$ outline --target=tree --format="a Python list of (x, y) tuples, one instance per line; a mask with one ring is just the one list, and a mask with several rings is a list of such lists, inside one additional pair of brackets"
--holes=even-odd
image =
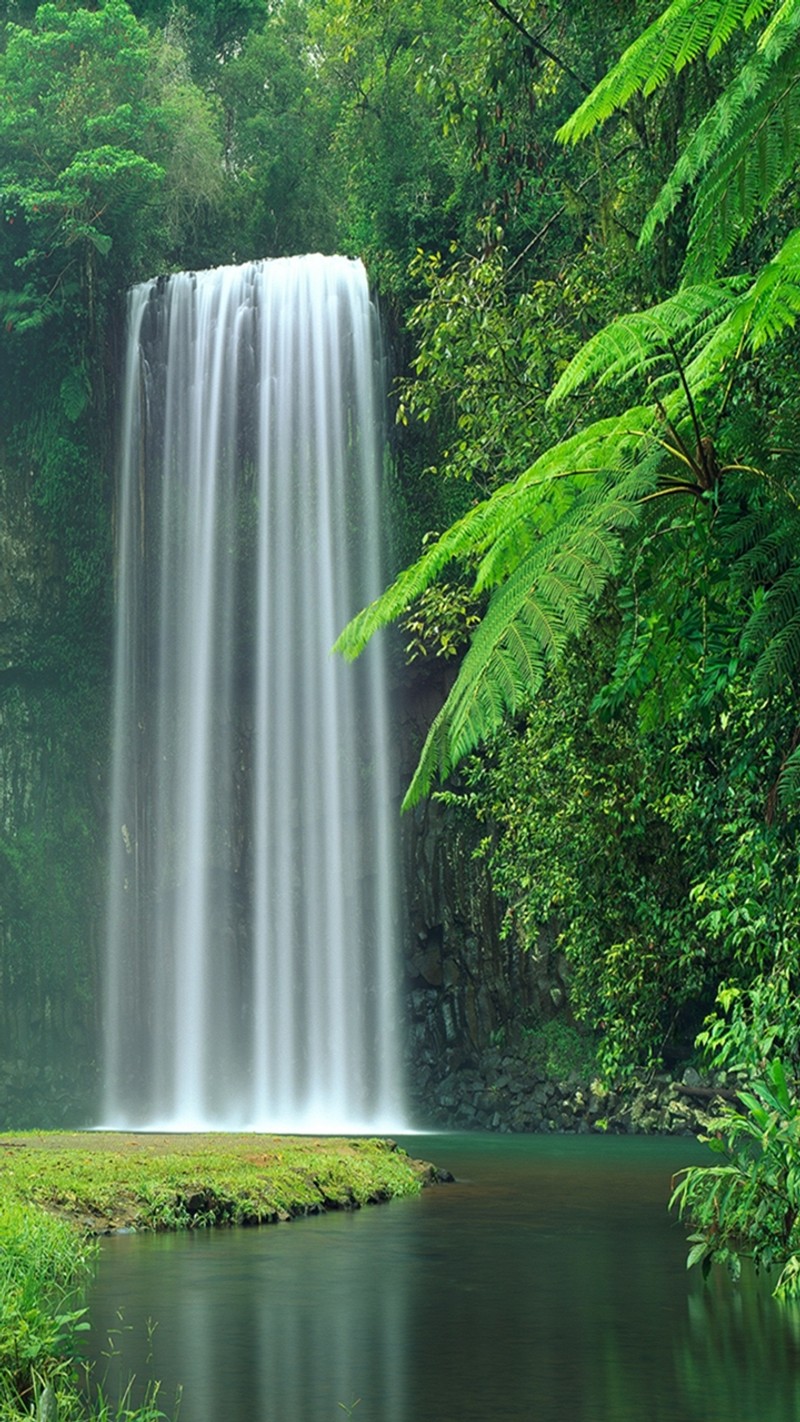
[[(469, 511), (340, 636), (339, 649), (354, 656), (378, 627), (400, 615), (453, 560), (473, 570), (475, 594), (489, 594), (488, 605), (449, 697), (431, 729), (405, 803), (412, 804), (500, 724), (504, 715), (523, 709), (572, 639), (588, 626), (601, 593), (635, 565), (643, 546), (660, 538), (659, 557), (650, 563), (659, 580), (675, 581), (683, 541), (671, 539), (660, 517), (666, 501), (684, 506), (681, 525), (703, 526), (713, 554), (715, 589), (736, 629), (726, 649), (729, 657), (742, 645), (764, 687), (790, 675), (800, 655), (800, 624), (795, 616), (798, 532), (792, 462), (784, 446), (762, 448), (758, 418), (749, 419), (747, 401), (762, 378), (761, 351), (787, 339), (800, 308), (800, 232), (792, 230), (752, 277), (716, 275), (719, 265), (766, 210), (773, 229), (775, 201), (794, 162), (794, 138), (786, 139), (777, 116), (788, 117), (799, 73), (795, 38), (800, 17), (798, 3), (740, 5), (737, 0), (675, 0), (631, 47), (560, 132), (564, 140), (583, 136), (702, 55), (711, 60), (734, 36), (750, 45), (743, 64), (691, 134), (644, 225), (642, 240), (647, 243), (687, 186), (694, 187), (695, 201), (684, 283), (664, 301), (617, 319), (582, 346), (557, 382), (549, 400), (553, 408), (588, 386), (595, 404), (609, 391), (642, 386), (644, 401), (597, 420), (540, 455), (525, 472)], [(705, 257), (714, 193), (735, 177), (738, 186), (710, 265)], [(784, 769), (784, 785), (793, 786), (800, 755), (792, 750)], [(750, 160), (750, 145), (756, 132), (765, 159), (761, 169)], [(767, 558), (778, 556), (781, 575), (774, 583), (766, 571)], [(705, 647), (694, 661), (706, 668)]]
[[(124, 291), (136, 278), (165, 266), (215, 198), (222, 173), (215, 109), (191, 82), (177, 33), (152, 37), (122, 0), (107, 0), (98, 9), (42, 4), (29, 25), (9, 24), (0, 63), (0, 370), (7, 445), (34, 470), (35, 497), (66, 562), (68, 597), (62, 626), (80, 641), (88, 619), (102, 632), (98, 609), (105, 585), (106, 555), (105, 475), (113, 428), (107, 407), (117, 353), (111, 336)], [(59, 661), (75, 668), (74, 651), (62, 646)]]
[(31, 27), (9, 25), (5, 50), (0, 59), (2, 183), (4, 211), (3, 310), (6, 332), (25, 332), (68, 310), (78, 291), (90, 320), (97, 315), (98, 281), (104, 289), (132, 279), (161, 257), (176, 207), (211, 197), (218, 182), (221, 155), (212, 109), (191, 85), (174, 35), (153, 42), (123, 0), (108, 0), (100, 9), (62, 8), (52, 4), (40, 5)]

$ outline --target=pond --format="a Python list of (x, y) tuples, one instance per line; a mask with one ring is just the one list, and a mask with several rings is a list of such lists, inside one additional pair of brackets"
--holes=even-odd
[(684, 1230), (667, 1212), (671, 1173), (704, 1155), (693, 1140), (634, 1137), (441, 1135), (403, 1140), (404, 1147), (453, 1171), (457, 1183), (426, 1190), (421, 1197), (352, 1213), (337, 1213), (264, 1229), (113, 1238), (103, 1245), (101, 1266), (90, 1296), (91, 1352), (111, 1394), (134, 1373), (138, 1390), (149, 1377), (161, 1379), (160, 1405), (169, 1412), (181, 1386), (180, 1422), (330, 1422), (350, 1414), (362, 1422), (682, 1422), (795, 1422), (800, 1415), (800, 1311), (775, 1304), (764, 1281), (746, 1277), (738, 1287), (719, 1271), (706, 1284), (696, 1269), (687, 1274)]

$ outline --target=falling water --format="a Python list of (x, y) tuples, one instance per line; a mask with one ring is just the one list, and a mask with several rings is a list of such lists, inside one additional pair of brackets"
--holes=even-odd
[(118, 575), (108, 944), (105, 998), (105, 1124), (126, 1127), (355, 1131), (397, 1129), (402, 1125), (396, 973), (390, 755), (381, 654), (348, 668), (329, 652), (342, 625), (379, 588), (381, 400), (375, 314), (360, 263), (311, 255), (175, 276), (143, 284), (130, 294), (118, 516)]

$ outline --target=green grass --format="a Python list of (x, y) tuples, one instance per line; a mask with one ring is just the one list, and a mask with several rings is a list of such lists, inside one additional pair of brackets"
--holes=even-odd
[(94, 1265), (98, 1246), (92, 1235), (119, 1227), (156, 1230), (277, 1222), (331, 1208), (351, 1208), (417, 1192), (436, 1173), (383, 1140), (329, 1140), (256, 1136), (141, 1136), (111, 1133), (0, 1134), (0, 1422), (30, 1418), (46, 1422), (155, 1422), (162, 1417), (156, 1391), (139, 1410), (129, 1409), (125, 1398), (113, 1408), (101, 1398), (89, 1409), (80, 1391), (73, 1361), (77, 1333), (86, 1326), (80, 1293)]
[(157, 1230), (191, 1228), (205, 1225), (269, 1223), (330, 1208), (350, 1208), (418, 1192), (431, 1170), (383, 1140), (242, 1136), (160, 1136), (107, 1133), (41, 1133), (0, 1137), (0, 1198), (38, 1204), (96, 1233), (120, 1226)]

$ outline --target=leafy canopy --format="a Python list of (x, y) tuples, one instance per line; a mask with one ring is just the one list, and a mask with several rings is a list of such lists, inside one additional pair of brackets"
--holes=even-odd
[[(800, 231), (790, 232), (777, 253), (750, 278), (716, 276), (719, 253), (701, 280), (692, 279), (652, 309), (620, 316), (577, 352), (550, 395), (553, 408), (587, 386), (596, 392), (635, 385), (638, 402), (616, 416), (605, 416), (540, 455), (524, 473), (469, 511), (341, 634), (337, 647), (355, 657), (377, 628), (398, 617), (454, 560), (473, 572), (475, 593), (490, 592), (489, 604), (447, 700), (432, 726), (404, 804), (412, 805), (501, 723), (528, 703), (571, 638), (585, 628), (605, 587), (624, 572), (632, 547), (652, 530), (659, 501), (668, 496), (688, 499), (713, 536), (730, 535), (732, 562), (753, 551), (734, 535), (753, 490), (776, 478), (769, 455), (760, 450), (722, 458), (718, 446), (726, 440), (728, 412), (749, 377), (743, 372), (760, 351), (792, 331), (800, 308)], [(762, 22), (751, 61), (765, 70), (764, 81), (742, 94), (737, 74), (688, 140), (684, 154), (724, 100), (735, 116), (730, 137), (745, 130), (764, 94), (800, 70), (791, 39), (800, 20), (799, 0), (777, 5), (675, 0), (585, 101), (561, 136), (579, 138), (620, 108), (639, 90), (649, 91), (703, 53), (711, 57), (740, 30), (749, 36), (757, 21)], [(763, 616), (747, 630), (762, 669), (771, 658), (774, 672), (786, 677), (800, 660), (800, 635), (779, 616), (780, 589), (762, 586)], [(779, 481), (774, 511), (782, 548), (797, 546), (796, 504)], [(778, 177), (759, 186), (759, 201), (737, 217), (736, 235), (742, 235), (757, 209), (773, 199)], [(678, 169), (669, 182), (703, 184), (716, 170), (711, 162)], [(784, 587), (799, 585), (794, 559), (790, 557)], [(753, 585), (742, 574), (742, 588), (749, 597)], [(734, 492), (731, 506), (725, 502), (728, 483)]]

